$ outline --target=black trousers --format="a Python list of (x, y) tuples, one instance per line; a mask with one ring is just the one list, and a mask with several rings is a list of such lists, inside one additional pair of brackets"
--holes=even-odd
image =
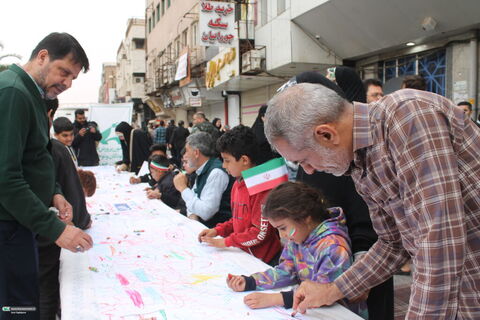
[[(39, 300), (38, 283), (37, 279), (38, 275), (38, 259), (36, 243), (33, 233), (29, 230), (15, 221), (0, 221), (0, 308), (0, 320), (20, 319), (39, 320)], [(37, 311), (8, 311), (6, 307), (35, 307)]]
[(394, 320), (394, 286), (393, 277), (381, 284), (371, 289), (367, 300), (367, 304), (369, 313), (369, 320)]
[(39, 279), (40, 307), (40, 320), (55, 320), (57, 312), (59, 309), (60, 294), (59, 296), (59, 260), (61, 248), (54, 243), (44, 245), (42, 240), (38, 247), (39, 259)]

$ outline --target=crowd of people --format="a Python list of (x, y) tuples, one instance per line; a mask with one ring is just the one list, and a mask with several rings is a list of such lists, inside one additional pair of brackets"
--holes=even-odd
[[(393, 319), (393, 276), (404, 265), (414, 275), (407, 319), (480, 319), (480, 187), (476, 179), (480, 169), (480, 128), (471, 118), (473, 108), (469, 102), (460, 102), (457, 106), (444, 97), (427, 92), (425, 79), (419, 76), (406, 77), (400, 90), (384, 96), (382, 83), (374, 78), (362, 81), (353, 68), (336, 66), (328, 69), (325, 76), (317, 72), (304, 72), (287, 81), (270, 101), (261, 107), (252, 127), (241, 125), (230, 128), (217, 117), (210, 122), (202, 111), (193, 114), (192, 125), (186, 128), (184, 121), (158, 121), (158, 125), (147, 132), (122, 121), (114, 128), (122, 147), (122, 159), (116, 163), (116, 170), (136, 173), (129, 179), (132, 184), (145, 183), (145, 197), (164, 203), (187, 217), (203, 224), (205, 228), (197, 236), (199, 241), (216, 248), (237, 247), (270, 265), (267, 270), (249, 275), (227, 275), (225, 284), (234, 291), (254, 291), (300, 285), (297, 289), (273, 293), (254, 292), (245, 296), (244, 303), (252, 309), (280, 306), (304, 313), (308, 309), (339, 302), (365, 319)], [(95, 177), (91, 172), (77, 167), (100, 165), (96, 144), (103, 138), (96, 123), (87, 121), (83, 110), (75, 111), (75, 123), (64, 117), (53, 119), (58, 104), (57, 95), (70, 87), (81, 71), (88, 72), (89, 60), (79, 42), (67, 33), (51, 33), (39, 43), (24, 66), (13, 65), (0, 74), (0, 150), (0, 274), (0, 305), (5, 306), (35, 306), (38, 311), (27, 314), (30, 319), (54, 319), (60, 308), (58, 275), (60, 248), (82, 253), (94, 245), (93, 239), (84, 231), (93, 225), (84, 200), (95, 192)], [(292, 181), (279, 183), (259, 192), (253, 192), (241, 175), (281, 156), (299, 167)], [(143, 164), (148, 165), (149, 173), (138, 176)], [(53, 125), (53, 139), (48, 135)]]

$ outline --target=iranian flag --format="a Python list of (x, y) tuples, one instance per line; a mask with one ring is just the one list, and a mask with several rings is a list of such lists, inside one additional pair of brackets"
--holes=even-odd
[(275, 158), (265, 163), (242, 172), (242, 175), (245, 181), (248, 191), (251, 196), (258, 193), (263, 191), (272, 189), (283, 182), (288, 181), (288, 173), (285, 161), (283, 158)]

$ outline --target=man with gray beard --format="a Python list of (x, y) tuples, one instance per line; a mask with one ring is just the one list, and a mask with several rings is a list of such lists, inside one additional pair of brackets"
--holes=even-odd
[(477, 177), (480, 173), (480, 147), (477, 142), (480, 138), (480, 129), (446, 98), (431, 93), (405, 89), (389, 95), (374, 104), (350, 103), (331, 90), (319, 84), (302, 83), (289, 87), (278, 94), (271, 100), (266, 114), (265, 133), (270, 142), (282, 156), (301, 165), (308, 174), (316, 170), (339, 175), (351, 175), (359, 193), (367, 203), (378, 240), (368, 252), (347, 271), (330, 284), (320, 284), (308, 281), (301, 284), (295, 294), (294, 308), (303, 313), (309, 308), (329, 305), (342, 298), (354, 299), (391, 276), (410, 256), (415, 266), (407, 319), (480, 319), (480, 301), (478, 291), (480, 284), (480, 188)]

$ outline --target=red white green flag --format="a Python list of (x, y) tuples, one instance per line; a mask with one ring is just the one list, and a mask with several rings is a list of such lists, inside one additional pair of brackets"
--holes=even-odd
[(265, 163), (242, 172), (242, 175), (245, 181), (249, 194), (253, 195), (263, 191), (273, 189), (278, 185), (288, 180), (288, 173), (285, 161), (283, 158), (275, 158)]

